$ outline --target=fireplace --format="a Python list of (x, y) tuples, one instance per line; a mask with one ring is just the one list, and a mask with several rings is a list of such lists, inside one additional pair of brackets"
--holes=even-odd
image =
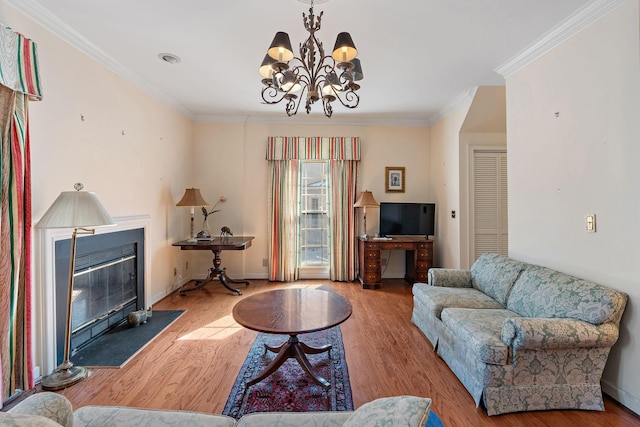
[[(129, 312), (144, 308), (144, 229), (137, 229), (82, 237), (77, 240), (72, 311), (70, 357), (104, 333), (125, 321)], [(65, 324), (69, 270), (70, 238), (55, 242), (55, 266), (56, 314), (56, 332), (57, 363), (62, 363), (65, 335)]]
[[(79, 349), (102, 333), (125, 319), (129, 311), (150, 307), (154, 296), (149, 294), (147, 283), (150, 264), (148, 239), (151, 219), (148, 215), (123, 217), (114, 217), (115, 226), (96, 228), (95, 235), (78, 236), (74, 284), (72, 323), (72, 349)], [(66, 307), (65, 301), (68, 281), (71, 229), (35, 229), (34, 323), (35, 378), (53, 371), (62, 360), (64, 342)], [(65, 296), (60, 297), (60, 292), (63, 287)]]

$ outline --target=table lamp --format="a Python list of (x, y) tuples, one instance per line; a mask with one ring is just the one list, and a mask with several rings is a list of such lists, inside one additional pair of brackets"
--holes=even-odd
[(77, 234), (95, 234), (95, 229), (84, 228), (115, 224), (110, 216), (97, 198), (94, 193), (82, 191), (83, 187), (82, 183), (76, 183), (74, 187), (76, 191), (61, 192), (58, 197), (35, 226), (39, 228), (73, 228), (71, 240), (71, 245), (66, 314), (66, 323), (64, 347), (64, 361), (50, 374), (42, 378), (41, 383), (43, 390), (59, 390), (73, 385), (85, 378), (87, 374), (86, 368), (74, 365), (69, 359), (72, 316), (72, 300), (74, 281), (76, 243)]
[(201, 194), (199, 189), (195, 188), (187, 188), (182, 198), (175, 206), (184, 206), (191, 207), (190, 237), (189, 242), (196, 242), (197, 240), (195, 236), (194, 229), (194, 211), (196, 206), (207, 206), (210, 204), (205, 201)]
[(364, 211), (364, 233), (361, 237), (365, 239), (368, 238), (366, 221), (366, 217), (367, 207), (379, 207), (379, 203), (373, 198), (372, 192), (366, 190), (361, 192), (357, 200), (354, 205), (354, 207), (358, 208), (362, 207)]

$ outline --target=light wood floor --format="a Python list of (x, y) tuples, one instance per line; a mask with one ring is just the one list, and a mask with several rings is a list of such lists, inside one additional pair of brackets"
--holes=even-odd
[(90, 378), (60, 393), (68, 397), (75, 408), (87, 405), (117, 405), (221, 413), (232, 385), (256, 334), (237, 325), (231, 317), (232, 306), (242, 298), (256, 292), (285, 287), (320, 287), (334, 291), (348, 298), (353, 306), (353, 316), (341, 325), (355, 408), (376, 398), (404, 394), (432, 397), (432, 407), (447, 426), (631, 426), (640, 426), (640, 418), (607, 397), (605, 412), (581, 411), (548, 411), (511, 414), (489, 417), (483, 408), (476, 408), (470, 395), (443, 361), (437, 357), (428, 341), (410, 321), (412, 306), (411, 288), (401, 280), (386, 280), (384, 290), (363, 290), (358, 284), (323, 281), (303, 281), (287, 284), (253, 280), (249, 286), (240, 285), (245, 296), (235, 296), (215, 281), (181, 298), (176, 292), (154, 305), (154, 310), (171, 309), (187, 309), (186, 313), (121, 369), (91, 369)]

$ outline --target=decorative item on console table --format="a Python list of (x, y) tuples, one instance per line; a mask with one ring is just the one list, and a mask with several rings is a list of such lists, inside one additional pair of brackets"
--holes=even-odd
[(381, 250), (402, 250), (406, 251), (405, 258), (405, 280), (412, 285), (415, 282), (427, 282), (427, 277), (428, 271), (433, 265), (433, 241), (424, 237), (412, 236), (407, 236), (403, 237), (393, 237), (391, 240), (359, 239), (359, 262), (360, 268), (359, 279), (364, 289), (378, 289), (383, 287), (382, 281), (381, 256)]
[(223, 194), (209, 212), (204, 206), (201, 208), (204, 219), (203, 220), (203, 226), (201, 231), (197, 235), (197, 240), (204, 240), (208, 241), (213, 240), (210, 230), (208, 222), (208, 217), (212, 214), (220, 211), (220, 209), (216, 209), (219, 203), (226, 201), (226, 198)]

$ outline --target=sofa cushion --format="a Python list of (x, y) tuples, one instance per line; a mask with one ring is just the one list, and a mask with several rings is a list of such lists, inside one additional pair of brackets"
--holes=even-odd
[(611, 321), (618, 322), (626, 304), (627, 297), (624, 293), (553, 270), (546, 267), (531, 265), (524, 270), (513, 287), (508, 300), (507, 308), (518, 313), (524, 317), (569, 318), (580, 320), (594, 324), (600, 324)]
[(131, 408), (116, 406), (86, 406), (75, 410), (74, 415), (74, 427), (158, 427), (179, 425), (193, 427), (233, 427), (236, 423), (235, 419), (227, 416), (184, 411), (177, 411)]
[(519, 317), (517, 313), (504, 309), (489, 309), (481, 310), (462, 308), (447, 308), (442, 311), (442, 321), (451, 333), (454, 339), (464, 344), (470, 354), (484, 363), (502, 365), (507, 364), (509, 357), (509, 348), (501, 341), (501, 333), (504, 320), (514, 317)]
[(465, 288), (472, 288), (471, 277), (471, 273), (469, 270), (442, 268), (430, 268), (428, 271), (428, 284), (432, 286)]
[(504, 307), (495, 300), (478, 290), (471, 288), (458, 288), (436, 287), (421, 283), (415, 283), (413, 287), (413, 292), (415, 299), (420, 301), (426, 311), (426, 314), (441, 318), (441, 313), (444, 308), (467, 308), (500, 309)]
[(244, 415), (237, 423), (237, 427), (296, 427), (300, 426), (311, 427), (341, 427), (352, 414), (352, 411), (337, 411), (335, 412), (267, 412), (263, 413), (257, 412)]
[(345, 427), (385, 427), (389, 426), (400, 427), (407, 426), (424, 427), (428, 419), (431, 403), (431, 398), (422, 398), (414, 396), (394, 396), (396, 397), (381, 398), (367, 403), (356, 409), (343, 425)]
[(490, 296), (496, 300), (505, 307), (509, 293), (516, 280), (527, 264), (520, 262), (498, 254), (486, 253), (478, 258), (471, 267), (471, 274), (472, 286)]

